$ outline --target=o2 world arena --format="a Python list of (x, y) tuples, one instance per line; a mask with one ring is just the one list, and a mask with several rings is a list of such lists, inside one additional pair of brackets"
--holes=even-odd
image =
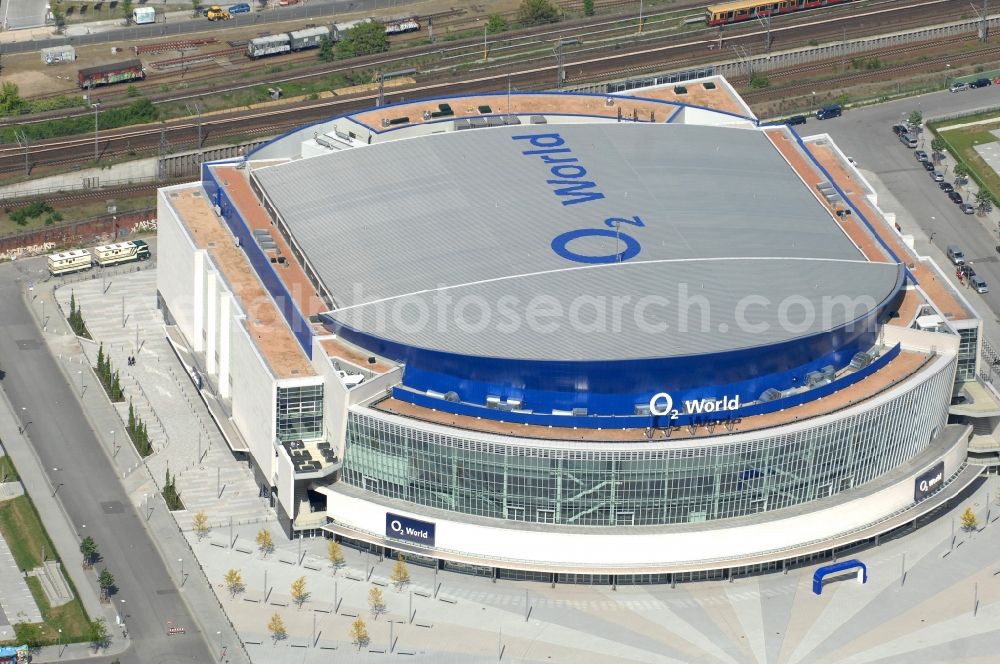
[(970, 305), (880, 208), (872, 187), (825, 134), (802, 138), (788, 127), (762, 125), (724, 79), (715, 77), (674, 85), (652, 85), (618, 93), (528, 93), (469, 96), (401, 103), (344, 115), (293, 131), (236, 160), (204, 164), (201, 182), (159, 190), (159, 256), (158, 296), (168, 336), (236, 455), (248, 461), (288, 533), (322, 534), (365, 548), (404, 553), (413, 562), (504, 578), (660, 580), (765, 568), (823, 555), (910, 525), (974, 481), (981, 467), (968, 463), (968, 443), (982, 411), (956, 412), (952, 395), (975, 383), (982, 325)]

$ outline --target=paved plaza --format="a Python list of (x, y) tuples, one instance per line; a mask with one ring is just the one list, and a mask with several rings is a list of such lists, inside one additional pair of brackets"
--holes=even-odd
[[(915, 532), (876, 547), (850, 554), (868, 565), (870, 582), (860, 586), (852, 575), (829, 582), (820, 597), (812, 593), (812, 574), (818, 564), (779, 573), (721, 581), (642, 586), (572, 586), (484, 579), (410, 565), (411, 584), (399, 592), (389, 582), (394, 562), (344, 548), (347, 565), (335, 572), (326, 560), (326, 542), (321, 539), (277, 543), (277, 550), (264, 558), (254, 544), (255, 527), (238, 527), (236, 545), (228, 549), (214, 533), (200, 542), (190, 534), (191, 544), (254, 661), (313, 662), (360, 660), (383, 655), (388, 649), (427, 662), (770, 662), (776, 663), (933, 661), (938, 662), (989, 662), (1000, 646), (1000, 508), (995, 499), (998, 483), (994, 477), (983, 480), (974, 494), (953, 505), (951, 511)], [(358, 614), (366, 619), (371, 641), (360, 651), (350, 643), (349, 628)], [(371, 587), (380, 587), (386, 598), (388, 612), (373, 620), (366, 601)], [(979, 516), (982, 530), (966, 533), (954, 524), (966, 506), (972, 506)], [(223, 579), (228, 569), (239, 569), (247, 590), (233, 599), (228, 595)], [(291, 599), (289, 586), (298, 576), (305, 576), (310, 597), (300, 610)], [(274, 612), (282, 615), (289, 637), (274, 644), (266, 627)]]
[[(155, 452), (146, 462), (153, 477), (160, 482), (168, 470), (174, 476), (187, 512), (205, 511), (211, 524), (243, 523), (272, 521), (275, 517), (266, 500), (259, 497), (259, 490), (248, 466), (235, 460), (164, 336), (162, 317), (156, 306), (156, 271), (148, 269), (135, 272), (92, 272), (84, 279), (66, 284), (55, 291), (62, 310), (68, 311), (71, 293), (83, 311), (88, 330), (96, 343), (82, 342), (91, 366), (95, 366), (100, 341), (119, 374), (126, 399), (131, 398), (137, 416), (146, 424)], [(97, 383), (85, 366), (76, 366), (82, 389), (86, 382)], [(130, 445), (123, 427), (112, 435), (113, 443)], [(128, 420), (128, 400), (116, 406), (123, 424)], [(178, 515), (179, 524), (185, 529), (191, 527), (190, 519)], [(134, 366), (128, 366), (128, 356), (137, 358)], [(92, 384), (87, 389), (101, 390), (100, 385)]]

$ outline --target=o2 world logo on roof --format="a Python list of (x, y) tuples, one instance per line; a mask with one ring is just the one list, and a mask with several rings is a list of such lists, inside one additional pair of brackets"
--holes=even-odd
[[(646, 224), (637, 216), (627, 217), (608, 217), (603, 222), (607, 228), (585, 228), (568, 231), (557, 236), (552, 240), (551, 247), (556, 254), (570, 261), (587, 264), (604, 264), (628, 261), (641, 252), (641, 244), (621, 226), (641, 228)], [(597, 183), (586, 179), (588, 173), (566, 144), (565, 140), (559, 133), (541, 133), (511, 136), (514, 141), (526, 141), (536, 149), (522, 150), (524, 156), (538, 156), (545, 165), (549, 167), (554, 179), (547, 179), (546, 183), (553, 187), (554, 194), (560, 198), (563, 206), (583, 204), (606, 198), (604, 194), (597, 190)], [(576, 252), (569, 245), (576, 240), (600, 237), (615, 239), (615, 253), (608, 255), (589, 255)]]

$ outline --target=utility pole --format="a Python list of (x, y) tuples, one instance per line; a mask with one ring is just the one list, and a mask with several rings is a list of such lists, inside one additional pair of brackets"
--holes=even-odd
[(94, 151), (94, 158), (95, 162), (99, 161), (99, 152), (98, 129), (98, 115), (100, 104), (99, 100), (92, 104), (94, 111), (95, 124)]
[(638, 33), (641, 34), (643, 30), (643, 0), (640, 0), (639, 5)]
[(765, 40), (764, 45), (765, 49), (765, 53), (769, 53), (772, 42), (771, 31), (771, 25), (772, 15), (769, 11), (766, 15), (760, 15), (756, 9), (753, 16), (760, 24), (765, 31)]
[(161, 121), (160, 140), (158, 154), (158, 167), (157, 171), (158, 177), (161, 180), (166, 178), (166, 166), (165, 159), (167, 154), (168, 148), (165, 132), (166, 127), (165, 122)]
[(981, 18), (980, 39), (983, 43), (987, 43), (988, 39), (988, 23), (987, 19), (988, 13), (988, 0), (983, 0), (983, 6)]
[(378, 95), (377, 100), (376, 107), (382, 107), (384, 104), (384, 77), (381, 71), (377, 73), (378, 89)]
[(979, 18), (980, 24), (978, 31), (978, 37), (981, 42), (986, 43), (988, 39), (988, 0), (983, 0), (983, 4), (981, 12), (971, 1), (970, 5), (977, 16)]
[(24, 173), (25, 179), (29, 179), (30, 175), (29, 152), (29, 141), (24, 131), (18, 131), (14, 133), (16, 141), (19, 147), (23, 148), (24, 152)]
[(557, 76), (557, 88), (561, 88), (565, 80), (563, 47), (563, 41), (560, 39), (555, 48)]
[(197, 122), (198, 136), (197, 145), (199, 153), (199, 164), (203, 160), (202, 156), (203, 136), (203, 127), (201, 115), (201, 109), (199, 101), (193, 101), (194, 106), (193, 110), (190, 104), (185, 104), (189, 114), (196, 116)]

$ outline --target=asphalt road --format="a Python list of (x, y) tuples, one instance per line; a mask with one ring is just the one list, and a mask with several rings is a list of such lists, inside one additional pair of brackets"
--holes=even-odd
[(119, 591), (113, 600), (127, 599), (129, 632), (134, 645), (121, 661), (160, 664), (215, 661), (212, 653), (201, 634), (191, 627), (183, 638), (166, 636), (165, 621), (194, 627), (196, 623), (182, 600), (172, 578), (82, 412), (74, 391), (66, 382), (23, 301), (18, 280), (26, 278), (22, 271), (30, 268), (35, 279), (44, 267), (44, 258), (0, 265), (0, 355), (6, 375), (1, 384), (15, 409), (31, 422), (27, 433), (80, 538), (82, 532), (94, 538), (104, 558), (101, 564), (114, 574)]
[[(204, 18), (200, 17), (177, 21), (173, 19), (151, 25), (131, 26), (83, 35), (67, 36), (54, 36), (49, 38), (0, 44), (0, 54), (38, 51), (42, 47), (70, 44), (77, 46), (105, 43), (126, 43), (141, 39), (168, 37), (204, 31), (213, 25)], [(288, 7), (281, 7), (271, 10), (235, 15), (224, 26), (229, 28), (301, 19), (306, 20), (332, 16), (331, 22), (337, 22), (337, 15), (352, 12), (369, 11), (380, 17), (388, 17), (406, 13), (407, 2), (401, 0), (315, 0)], [(10, 2), (19, 3), (11, 6), (12, 15), (20, 5), (27, 6), (39, 0), (0, 0), (4, 4)], [(221, 5), (235, 4), (237, 0), (228, 0)], [(205, 7), (213, 3), (205, 2)]]
[[(1000, 323), (1000, 256), (996, 249), (999, 242), (995, 231), (988, 231), (978, 216), (965, 214), (953, 203), (915, 159), (913, 152), (898, 141), (890, 127), (907, 117), (911, 111), (918, 110), (926, 117), (962, 112), (1000, 105), (1000, 84), (986, 88), (953, 94), (946, 91), (845, 112), (842, 117), (824, 121), (810, 119), (807, 127), (798, 128), (803, 135), (822, 131), (830, 134), (844, 153), (858, 160), (860, 168), (874, 172), (943, 253), (949, 244), (958, 244), (992, 290), (987, 294), (979, 295), (970, 290), (963, 291), (968, 299), (982, 298)], [(946, 180), (952, 181), (951, 170), (954, 160), (949, 158), (941, 165), (948, 166)], [(929, 132), (921, 148), (930, 153)]]

